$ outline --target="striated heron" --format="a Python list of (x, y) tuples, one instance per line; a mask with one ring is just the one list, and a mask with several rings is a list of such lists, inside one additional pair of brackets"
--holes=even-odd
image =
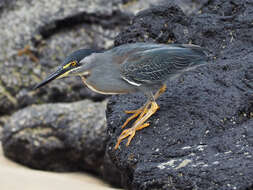
[(119, 46), (103, 52), (85, 49), (78, 50), (69, 55), (58, 68), (58, 69), (47, 78), (39, 84), (35, 86), (35, 90), (53, 80), (68, 76), (80, 76), (87, 87), (98, 93), (107, 94), (122, 94), (142, 91), (147, 97), (147, 102), (140, 108), (136, 110), (124, 111), (127, 113), (132, 115), (126, 120), (122, 126), (123, 129), (132, 119), (138, 117), (131, 128), (124, 130), (118, 138), (115, 149), (117, 149), (122, 140), (128, 137), (127, 146), (129, 145), (136, 132), (150, 125), (150, 124), (146, 122), (159, 108), (156, 102), (156, 100), (166, 89), (165, 81), (172, 80), (187, 71), (207, 63), (207, 57), (204, 50), (199, 46), (187, 44), (171, 44), (167, 45), (163, 44), (147, 43), (134, 43)]

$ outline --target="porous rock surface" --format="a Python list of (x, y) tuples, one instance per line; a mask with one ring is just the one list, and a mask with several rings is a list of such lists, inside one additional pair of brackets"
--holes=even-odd
[[(36, 91), (31, 91), (32, 87), (44, 78), (58, 66), (65, 57), (73, 51), (80, 48), (93, 48), (102, 49), (111, 47), (113, 44), (113, 39), (118, 33), (120, 29), (128, 23), (131, 14), (121, 9), (121, 2), (117, 0), (106, 1), (104, 0), (92, 0), (82, 1), (78, 0), (70, 1), (66, 0), (62, 1), (45, 0), (39, 1), (14, 0), (10, 1), (3, 1), (0, 5), (1, 12), (0, 17), (0, 46), (1, 50), (0, 55), (0, 115), (8, 114), (18, 109), (34, 103), (57, 102), (73, 102), (85, 98), (89, 98), (98, 101), (103, 100), (105, 97), (94, 93), (83, 87), (81, 80), (76, 78), (61, 80), (55, 83), (49, 84), (47, 89), (44, 88)], [(32, 59), (26, 53), (19, 57), (19, 53), (28, 45), (32, 53), (37, 59)]]
[[(104, 177), (109, 182), (115, 185), (120, 186), (120, 177), (108, 156), (104, 155), (106, 140), (104, 109), (105, 110), (104, 96), (86, 89), (79, 78), (71, 78), (55, 81), (45, 87), (35, 91), (31, 90), (34, 85), (42, 80), (58, 66), (65, 57), (73, 51), (80, 48), (87, 48), (106, 49), (113, 46), (114, 38), (119, 32), (123, 28), (129, 23), (130, 19), (138, 10), (148, 8), (153, 2), (144, 0), (126, 2), (119, 0), (90, 0), (84, 1), (78, 0), (70, 1), (66, 0), (60, 1), (47, 0), (37, 1), (15, 0), (1, 0), (0, 5), (0, 50), (0, 139), (3, 139), (3, 148), (5, 156), (25, 165), (38, 169), (58, 171), (90, 171)], [(99, 103), (77, 101), (87, 98)], [(77, 102), (72, 104), (53, 104), (55, 102)], [(22, 109), (33, 104), (46, 104), (41, 106), (34, 106)]]
[(115, 142), (122, 131), (120, 127), (128, 116), (122, 111), (135, 109), (145, 104), (145, 97), (141, 94), (112, 96), (107, 107), (107, 121), (110, 138), (107, 147), (107, 152), (121, 173), (124, 187), (128, 189), (207, 189), (236, 189), (244, 190), (253, 188), (253, 103), (253, 94), (252, 87), (253, 77), (252, 73), (253, 69), (253, 43), (252, 39), (253, 31), (253, 5), (252, 1), (230, 0), (211, 0), (203, 6), (199, 13), (188, 17), (176, 6), (172, 4), (168, 4), (161, 6), (156, 6), (141, 12), (134, 18), (132, 24), (117, 37), (115, 43), (118, 45), (129, 42), (144, 41), (153, 41), (163, 43), (192, 43), (208, 48), (210, 57), (209, 64), (187, 73), (167, 84), (167, 91), (157, 100), (160, 110), (148, 120), (151, 126), (137, 132), (129, 147), (125, 147), (126, 139), (121, 144), (119, 150), (114, 150)]
[(38, 169), (57, 171), (68, 171), (82, 169), (91, 170), (97, 172), (99, 167), (101, 164), (103, 159), (105, 143), (107, 138), (106, 133), (106, 123), (104, 111), (106, 102), (100, 103), (94, 103), (88, 100), (72, 103), (46, 104), (43, 105), (31, 106), (17, 112), (10, 117), (3, 129), (3, 137), (2, 141), (4, 153), (7, 157), (25, 165)]
[[(48, 0), (35, 1), (17, 0), (5, 1), (0, 1), (0, 46), (1, 50), (0, 55), (0, 116), (12, 113), (15, 110), (25, 107), (34, 103), (61, 102), (72, 102), (87, 98), (97, 101), (101, 101), (106, 97), (93, 92), (88, 89), (83, 87), (81, 80), (74, 78), (65, 79), (49, 84), (47, 88), (42, 88), (35, 91), (31, 91), (32, 87), (43, 79), (57, 67), (66, 56), (75, 50), (82, 48), (107, 49), (113, 46), (114, 39), (121, 29), (125, 27), (130, 22), (130, 18), (139, 10), (147, 8), (152, 4), (151, 0), (143, 0), (126, 3), (120, 0), (88, 0), (84, 1), (80, 0), (75, 0), (71, 1), (67, 0), (60, 1)], [(36, 59), (31, 58), (31, 54), (19, 54), (28, 47), (30, 53), (34, 55)]]
[(101, 177), (114, 186), (121, 186), (121, 178), (116, 168), (112, 163), (108, 156), (105, 155), (105, 149), (107, 140), (105, 111), (106, 101), (95, 103), (89, 100), (85, 100), (72, 103), (62, 103), (35, 105), (19, 110), (10, 117), (5, 119), (5, 124), (2, 131), (2, 145), (5, 156), (12, 160), (35, 169), (60, 172), (73, 171), (88, 171)]
[[(145, 102), (145, 97), (141, 94), (114, 96), (110, 100), (107, 111), (109, 141), (105, 155), (106, 136), (104, 119), (101, 114), (105, 103), (94, 103), (87, 101), (68, 104), (49, 104), (29, 107), (14, 114), (8, 119), (0, 119), (0, 126), (5, 125), (3, 132), (3, 148), (7, 157), (34, 168), (58, 171), (88, 170), (103, 176), (108, 181), (119, 186), (122, 178), (122, 185), (129, 189), (251, 189), (253, 184), (252, 163), (252, 101), (253, 76), (252, 53), (252, 1), (229, 0), (200, 1), (202, 5), (197, 7), (198, 13), (188, 16), (176, 6), (171, 4), (156, 6), (139, 13), (133, 20), (128, 28), (124, 29), (116, 39), (114, 44), (118, 45), (129, 42), (144, 41), (152, 41), (162, 43), (192, 43), (200, 45), (210, 50), (210, 64), (197, 70), (187, 73), (169, 84), (167, 92), (158, 99), (160, 109), (150, 120), (151, 126), (137, 133), (127, 149), (123, 142), (117, 152), (113, 148), (117, 138), (121, 131), (120, 126), (128, 116), (122, 110), (135, 109)], [(148, 7), (151, 1), (114, 1), (67, 1), (61, 4), (51, 0), (35, 1), (14, 0), (9, 1), (0, 1), (0, 46), (2, 50), (0, 54), (0, 115), (10, 114), (16, 110), (34, 103), (57, 102), (70, 102), (86, 98), (103, 101), (104, 96), (95, 95), (84, 88), (79, 79), (60, 80), (32, 93), (30, 88), (51, 72), (69, 52), (82, 47), (109, 48), (113, 43), (113, 39), (129, 22), (132, 13), (144, 5)], [(18, 56), (18, 51), (28, 45), (40, 62), (36, 63), (27, 56)]]

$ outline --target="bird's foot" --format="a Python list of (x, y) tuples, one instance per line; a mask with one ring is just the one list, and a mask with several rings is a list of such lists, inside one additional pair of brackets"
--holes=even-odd
[[(146, 114), (151, 103), (149, 100), (145, 105), (140, 108), (136, 110), (126, 110), (125, 113), (130, 114), (134, 114), (128, 118), (121, 127), (123, 129), (130, 121), (139, 116), (139, 119), (138, 117), (137, 121), (142, 118), (144, 114)], [(163, 93), (166, 91), (166, 85), (164, 84), (156, 93), (154, 97), (155, 100)], [(158, 108), (159, 110), (159, 107)]]
[(132, 139), (135, 135), (136, 131), (137, 131), (149, 126), (151, 124), (147, 123), (145, 123), (139, 126), (134, 127), (127, 129), (124, 130), (118, 138), (117, 144), (116, 144), (114, 148), (116, 149), (118, 148), (120, 143), (121, 143), (121, 141), (127, 137), (128, 137), (128, 140), (126, 144), (127, 147), (130, 143)]
[(128, 114), (141, 113), (143, 111), (143, 107), (140, 108), (136, 110), (126, 110), (124, 111), (127, 115)]
[[(125, 129), (118, 138), (117, 142), (114, 148), (114, 149), (118, 149), (119, 145), (124, 138), (128, 137), (128, 140), (126, 144), (127, 147), (130, 143), (132, 139), (135, 135), (136, 131), (137, 131), (149, 126), (150, 124), (144, 122), (150, 117), (157, 111), (159, 107), (156, 102), (152, 101), (153, 102), (148, 102), (144, 107), (141, 113), (138, 112), (137, 112), (133, 115), (130, 117), (131, 118), (130, 120), (138, 116), (139, 115), (140, 115), (138, 119), (135, 122), (133, 126), (134, 127), (128, 128), (130, 129)], [(134, 115), (138, 114), (137, 113), (139, 114), (136, 116)], [(131, 117), (134, 116), (135, 117)]]
[(144, 115), (147, 111), (147, 109), (144, 109), (151, 104), (149, 103), (148, 105), (148, 103), (146, 104), (140, 108), (136, 110), (126, 110), (125, 113), (130, 114), (134, 114), (128, 118), (121, 127), (122, 129), (132, 120), (137, 117), (141, 114)]

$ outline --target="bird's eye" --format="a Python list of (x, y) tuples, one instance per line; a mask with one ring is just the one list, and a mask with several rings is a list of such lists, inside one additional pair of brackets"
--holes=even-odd
[(75, 61), (71, 62), (71, 66), (73, 66), (73, 67), (77, 65), (77, 63), (78, 62)]
[(63, 69), (66, 69), (71, 67), (75, 67), (77, 64), (77, 62), (75, 61), (71, 61), (73, 62), (70, 62), (64, 66), (63, 65)]

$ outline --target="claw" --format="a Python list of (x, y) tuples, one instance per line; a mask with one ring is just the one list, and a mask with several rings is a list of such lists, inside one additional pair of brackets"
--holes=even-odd
[(124, 130), (118, 138), (115, 146), (114, 149), (118, 149), (119, 146), (122, 140), (128, 137), (128, 142), (127, 140), (126, 146), (128, 146), (135, 135), (136, 131), (137, 131), (149, 126), (151, 124), (145, 122), (160, 108), (155, 101), (166, 89), (166, 85), (163, 85), (156, 93), (154, 96), (154, 100), (152, 101), (148, 101), (144, 106), (139, 109), (135, 110), (128, 110), (124, 112), (128, 114), (134, 114), (128, 118), (124, 123), (121, 128), (123, 128), (132, 120), (137, 117), (139, 118), (134, 122), (133, 127)]
[(117, 142), (114, 148), (114, 149), (118, 149), (119, 146), (122, 140), (128, 137), (128, 142), (127, 140), (126, 146), (130, 146), (129, 145), (131, 141), (135, 135), (136, 131), (140, 130), (150, 125), (149, 123), (143, 123), (156, 112), (158, 108), (158, 104), (157, 106), (156, 102), (151, 102), (147, 104), (137, 120), (135, 122), (133, 126), (134, 127), (128, 128), (130, 129), (125, 129), (118, 138)]
[(144, 123), (144, 124), (140, 126), (137, 128), (136, 129), (132, 134), (131, 133), (129, 137), (128, 138), (128, 142), (127, 140), (126, 146), (129, 146), (130, 143), (135, 134), (135, 132), (149, 126), (151, 124), (147, 123)]
[(128, 140), (126, 144), (126, 146), (130, 146), (129, 145), (132, 139), (135, 135), (135, 132), (137, 131), (134, 131), (129, 135)]

